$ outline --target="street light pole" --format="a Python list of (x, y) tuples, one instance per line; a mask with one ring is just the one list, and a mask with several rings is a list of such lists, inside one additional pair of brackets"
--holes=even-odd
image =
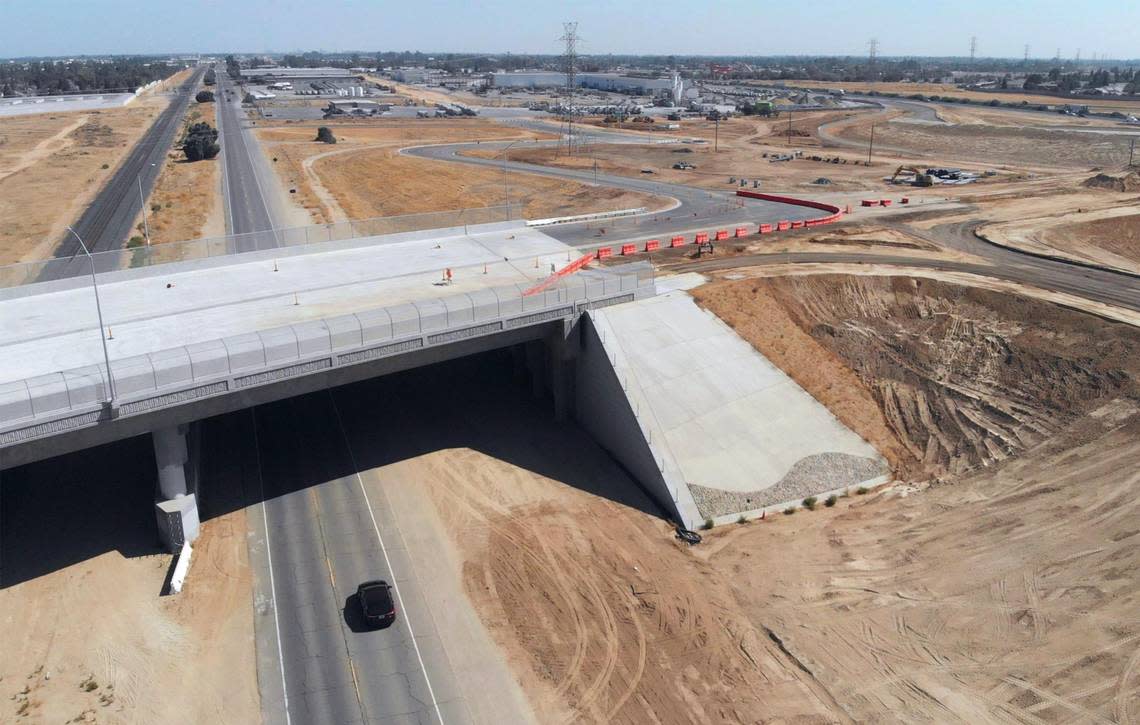
[(141, 173), (137, 177), (137, 182), (140, 200), (140, 206), (142, 211), (144, 226), (144, 233), (147, 246), (150, 246), (149, 229), (148, 225), (145, 201), (142, 190), (141, 181)]
[(875, 125), (872, 123), (870, 131), (870, 138), (868, 152), (867, 163), (868, 167), (871, 163), (871, 160), (873, 148), (874, 135)]
[(506, 152), (514, 145), (525, 139), (519, 139), (505, 146), (498, 156), (502, 156), (503, 186), (504, 200), (507, 211), (508, 221), (510, 221), (510, 202), (508, 193), (507, 160)]
[(94, 260), (83, 240), (74, 229), (69, 226), (68, 229), (80, 243), (82, 249), (89, 261), (95, 297), (99, 326), (99, 330), (105, 361), (109, 397), (107, 402), (113, 405), (115, 397), (115, 388), (111, 371), (108, 351), (99, 295), (98, 291)]

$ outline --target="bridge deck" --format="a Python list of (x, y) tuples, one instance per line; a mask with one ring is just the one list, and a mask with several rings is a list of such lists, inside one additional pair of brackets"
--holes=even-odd
[[(345, 243), (322, 244), (307, 253), (257, 253), (229, 257), (224, 265), (177, 264), (100, 275), (99, 288), (105, 325), (110, 328), (109, 355), (114, 360), (305, 321), (495, 287), (531, 284), (549, 274), (551, 263), (559, 267), (578, 255), (568, 246), (522, 224), (496, 224), (437, 236), (417, 233), (358, 239)], [(43, 291), (36, 295), (34, 287), (0, 291), (0, 331), (0, 383), (91, 365), (102, 365), (104, 361), (90, 277), (77, 277), (67, 285), (39, 285)], [(452, 269), (452, 285), (442, 285), (444, 270)]]

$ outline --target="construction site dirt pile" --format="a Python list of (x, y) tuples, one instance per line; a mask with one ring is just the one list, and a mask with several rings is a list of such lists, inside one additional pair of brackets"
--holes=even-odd
[(1100, 173), (1086, 180), (1083, 185), (1089, 188), (1120, 192), (1131, 192), (1140, 191), (1140, 172), (1133, 172), (1121, 175), (1113, 175)]
[(719, 316), (888, 457), (898, 476), (915, 480), (961, 472), (1001, 462), (1039, 443), (1112, 397), (1137, 397), (1140, 372), (1140, 330), (1026, 298), (928, 280), (910, 278), (821, 276), (721, 281), (696, 290), (696, 298)]

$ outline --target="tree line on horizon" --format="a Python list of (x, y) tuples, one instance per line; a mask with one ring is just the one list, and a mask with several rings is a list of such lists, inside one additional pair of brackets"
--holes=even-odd
[(7, 97), (35, 96), (93, 92), (131, 92), (151, 82), (167, 78), (187, 66), (146, 57), (119, 57), (102, 59), (38, 60), (0, 63), (0, 96)]

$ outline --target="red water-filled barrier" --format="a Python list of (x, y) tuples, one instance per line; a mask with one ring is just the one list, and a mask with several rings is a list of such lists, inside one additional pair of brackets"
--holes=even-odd
[(656, 239), (650, 239), (645, 244), (644, 250), (646, 252), (659, 250), (660, 246), (660, 240)]
[(746, 227), (737, 227), (735, 229), (734, 238), (740, 238), (745, 236), (749, 233)]
[(621, 255), (626, 256), (636, 254), (637, 250), (635, 244), (623, 244), (621, 247)]
[(671, 238), (670, 247), (679, 247), (684, 245), (684, 236), (675, 236)]
[(716, 230), (714, 241), (720, 241), (725, 240), (729, 238), (728, 230)]
[(777, 222), (776, 231), (788, 231), (791, 227), (791, 223), (786, 220)]
[[(840, 207), (826, 203), (741, 189), (736, 192), (738, 196), (818, 209), (830, 213), (826, 216), (808, 220), (793, 225), (783, 220), (776, 227), (777, 232), (793, 228), (812, 227), (837, 221), (842, 217), (842, 211)], [(762, 224), (760, 233), (765, 233)], [(864, 201), (865, 206), (870, 204)]]
[(866, 207), (873, 207), (879, 205), (879, 200), (871, 200), (865, 199), (861, 201), (861, 206)]
[(882, 207), (886, 207), (891, 206), (892, 202), (892, 200), (888, 199), (883, 199), (879, 202)]
[(601, 247), (596, 250), (596, 255), (597, 259), (601, 259), (612, 256), (613, 252), (612, 247)]
[(706, 243), (709, 241), (709, 237), (708, 233), (702, 232), (695, 235), (694, 243), (700, 244), (701, 243)]
[(769, 223), (762, 223), (758, 225), (758, 234), (767, 234), (773, 232), (773, 225)]

